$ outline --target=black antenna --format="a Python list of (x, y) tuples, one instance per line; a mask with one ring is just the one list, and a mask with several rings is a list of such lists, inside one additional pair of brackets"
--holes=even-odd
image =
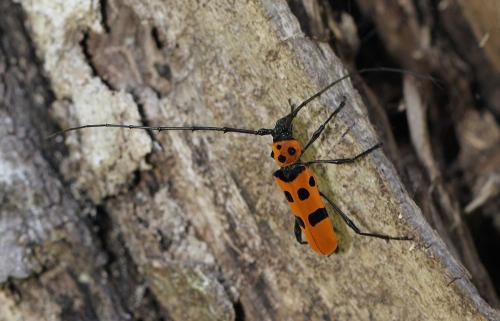
[[(102, 127), (117, 128), (140, 129), (160, 132), (173, 130), (178, 131), (216, 131), (226, 133), (239, 133), (260, 136), (273, 135), (275, 129), (270, 129), (262, 128), (257, 130), (228, 127), (196, 126), (149, 126), (137, 125), (115, 124), (109, 124), (94, 124), (68, 128), (54, 133), (48, 136), (47, 140), (67, 132), (88, 128), (95, 128)], [(409, 74), (418, 78), (430, 80), (434, 83), (438, 83), (435, 78), (410, 71), (401, 69), (384, 67), (377, 67), (375, 68), (368, 68), (362, 69), (356, 72), (349, 73), (336, 80), (305, 100), (297, 106), (287, 115), (293, 119), (303, 107), (322, 94), (339, 82), (356, 74), (370, 73), (375, 72), (384, 72), (404, 74)]]
[(372, 68), (368, 68), (362, 69), (356, 72), (352, 72), (345, 75), (337, 79), (320, 90), (313, 95), (306, 99), (297, 106), (295, 108), (289, 115), (291, 115), (293, 119), (302, 108), (308, 104), (313, 100), (321, 96), (322, 94), (335, 85), (347, 78), (349, 78), (356, 74), (360, 74), (378, 72), (383, 72), (403, 74), (408, 74), (418, 78), (432, 81), (436, 86), (440, 87), (438, 83), (439, 81), (433, 77), (402, 69), (386, 67), (376, 67)]
[(197, 126), (154, 126), (156, 127), (148, 126), (136, 125), (114, 124), (94, 124), (90, 125), (86, 125), (75, 127), (68, 128), (54, 133), (48, 136), (47, 139), (50, 139), (58, 135), (71, 131), (89, 128), (107, 127), (112, 128), (145, 129), (143, 130), (158, 131), (158, 132), (165, 131), (173, 130), (180, 131), (216, 131), (226, 133), (232, 132), (233, 133), (238, 133), (254, 135), (261, 136), (268, 135), (272, 135), (273, 131), (272, 129), (261, 128), (257, 130), (226, 127)]

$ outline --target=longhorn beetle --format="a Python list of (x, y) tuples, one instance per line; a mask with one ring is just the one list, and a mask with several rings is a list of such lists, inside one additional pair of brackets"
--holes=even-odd
[[(158, 132), (171, 130), (186, 131), (216, 131), (226, 133), (237, 133), (261, 136), (272, 136), (273, 140), (271, 156), (280, 168), (272, 174), (277, 184), (283, 192), (295, 217), (294, 232), (296, 240), (301, 244), (309, 244), (312, 250), (322, 255), (330, 255), (337, 250), (337, 238), (323, 200), (324, 198), (356, 234), (388, 240), (412, 240), (407, 236), (393, 236), (377, 233), (361, 231), (351, 219), (331, 200), (319, 190), (316, 178), (311, 168), (313, 164), (341, 164), (352, 163), (381, 147), (379, 143), (351, 158), (323, 160), (301, 161), (301, 157), (305, 152), (320, 136), (326, 126), (346, 105), (346, 97), (343, 96), (339, 105), (318, 128), (303, 148), (293, 134), (293, 121), (301, 109), (339, 82), (353, 75), (347, 74), (331, 83), (296, 106), (291, 104), (291, 112), (276, 121), (275, 127), (271, 129), (263, 128), (257, 130), (228, 127), (196, 126), (158, 126), (154, 127), (137, 125), (113, 124), (94, 124), (68, 128), (50, 135), (49, 138), (71, 131), (87, 128), (106, 127), (152, 130)], [(381, 71), (413, 74), (404, 70), (389, 68), (369, 68), (358, 71), (361, 73)], [(302, 233), (304, 234), (307, 242), (302, 240)]]

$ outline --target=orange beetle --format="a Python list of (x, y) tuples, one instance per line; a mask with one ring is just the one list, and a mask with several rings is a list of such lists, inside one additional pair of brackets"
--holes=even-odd
[[(323, 194), (319, 191), (316, 179), (310, 165), (319, 163), (334, 164), (352, 163), (381, 146), (381, 143), (374, 146), (354, 157), (350, 158), (327, 160), (315, 160), (307, 162), (300, 162), (301, 156), (306, 150), (321, 134), (327, 124), (345, 105), (346, 97), (342, 98), (341, 103), (314, 133), (303, 149), (300, 144), (293, 136), (293, 121), (299, 111), (311, 101), (342, 80), (351, 76), (346, 75), (328, 85), (315, 94), (304, 101), (296, 107), (292, 106), (291, 112), (278, 120), (272, 129), (262, 128), (257, 130), (227, 127), (195, 126), (159, 126), (155, 127), (135, 125), (113, 124), (101, 124), (85, 125), (66, 129), (48, 136), (50, 138), (66, 132), (85, 128), (106, 127), (153, 130), (160, 131), (174, 130), (189, 131), (215, 131), (247, 134), (261, 136), (269, 135), (273, 137), (272, 151), (271, 156), (280, 168), (274, 174), (275, 181), (283, 192), (290, 206), (295, 218), (294, 230), (296, 239), (300, 244), (309, 244), (312, 250), (322, 255), (331, 255), (337, 248), (337, 241), (335, 232), (322, 198), (326, 200), (356, 234), (390, 240), (408, 240), (412, 238), (405, 236), (390, 236), (376, 233), (362, 232), (344, 212)], [(307, 243), (302, 240), (302, 232), (306, 236)], [(396, 69), (391, 72), (401, 72)], [(364, 70), (368, 72), (374, 70)]]
[[(297, 241), (302, 244), (309, 244), (312, 250), (323, 255), (331, 255), (337, 248), (337, 239), (332, 224), (320, 195), (314, 174), (311, 169), (304, 165), (298, 163), (302, 154), (302, 149), (300, 143), (292, 136), (292, 126), (291, 121), (288, 125), (286, 120), (279, 120), (285, 123), (284, 130), (277, 135), (273, 135), (274, 139), (271, 156), (281, 168), (274, 173), (274, 177), (277, 184), (283, 192), (295, 217), (294, 233)], [(307, 239), (307, 242), (302, 241), (302, 231)], [(338, 110), (339, 110), (346, 104), (344, 99)], [(275, 127), (279, 128), (278, 123)]]
[[(297, 242), (304, 244), (309, 244), (312, 250), (322, 255), (331, 255), (337, 248), (337, 238), (322, 198), (326, 200), (343, 219), (357, 234), (385, 239), (406, 240), (411, 239), (405, 236), (395, 237), (376, 233), (362, 232), (347, 215), (318, 189), (317, 181), (312, 170), (308, 165), (319, 163), (338, 164), (351, 163), (373, 151), (382, 145), (378, 144), (356, 156), (352, 158), (325, 160), (315, 160), (304, 163), (300, 162), (300, 157), (305, 151), (321, 134), (327, 124), (345, 105), (346, 98), (344, 96), (340, 104), (326, 120), (313, 134), (303, 150), (300, 144), (293, 136), (293, 119), (302, 107), (312, 99), (310, 98), (296, 108), (292, 107), (291, 113), (277, 121), (272, 133), (273, 141), (271, 156), (281, 168), (274, 173), (275, 181), (283, 192), (295, 217), (294, 231)], [(306, 236), (307, 242), (302, 241), (302, 232)]]

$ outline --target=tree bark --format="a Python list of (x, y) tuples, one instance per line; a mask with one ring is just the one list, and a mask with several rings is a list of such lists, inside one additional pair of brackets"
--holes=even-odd
[[(389, 242), (356, 236), (329, 208), (339, 238), (340, 252), (330, 257), (320, 257), (293, 239), (293, 217), (271, 176), (275, 168), (269, 156), (271, 143), (267, 138), (217, 133), (168, 132), (154, 133), (105, 128), (76, 131), (51, 141), (44, 138), (59, 128), (95, 123), (126, 123), (152, 125), (208, 125), (250, 128), (273, 127), (277, 118), (289, 111), (288, 98), (297, 103), (347, 72), (328, 44), (318, 43), (305, 36), (285, 1), (229, 1), (131, 0), (85, 1), (23, 0), (18, 3), (0, 0), (4, 17), (0, 22), (1, 203), (0, 215), (0, 320), (445, 320), (500, 320), (500, 314), (480, 296), (468, 273), (424, 217), (384, 152), (378, 151), (353, 165), (315, 167), (321, 190), (348, 212), (361, 228), (395, 235), (410, 234), (413, 242)], [(346, 95), (348, 104), (308, 153), (307, 158), (340, 158), (354, 155), (378, 142), (363, 99), (346, 79), (306, 107), (295, 124), (295, 134), (303, 143)], [(406, 98), (411, 99), (412, 79), (406, 79)], [(492, 293), (489, 302), (496, 302)]]

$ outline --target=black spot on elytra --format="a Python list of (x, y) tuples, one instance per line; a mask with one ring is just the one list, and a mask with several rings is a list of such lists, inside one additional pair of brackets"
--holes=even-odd
[(278, 161), (282, 163), (284, 163), (286, 161), (286, 157), (282, 155), (281, 155), (278, 157)]
[(278, 150), (279, 150), (283, 147), (279, 144), (276, 146)]
[(308, 220), (312, 227), (313, 226), (314, 226), (320, 222), (328, 217), (328, 214), (325, 208), (319, 208), (308, 216)]
[(309, 185), (312, 187), (314, 187), (316, 184), (315, 180), (313, 176), (311, 176), (309, 180)]
[(272, 159), (273, 157), (274, 159), (274, 151), (272, 151), (270, 155)]
[(300, 200), (302, 200), (302, 201), (307, 199), (308, 197), (309, 199), (310, 194), (307, 189), (303, 188), (300, 188), (297, 193)]
[(290, 147), (288, 148), (288, 152), (290, 155), (294, 155), (296, 153), (296, 149), (292, 147)]
[(287, 198), (288, 202), (294, 202), (292, 195), (287, 191), (284, 191), (285, 197)]

